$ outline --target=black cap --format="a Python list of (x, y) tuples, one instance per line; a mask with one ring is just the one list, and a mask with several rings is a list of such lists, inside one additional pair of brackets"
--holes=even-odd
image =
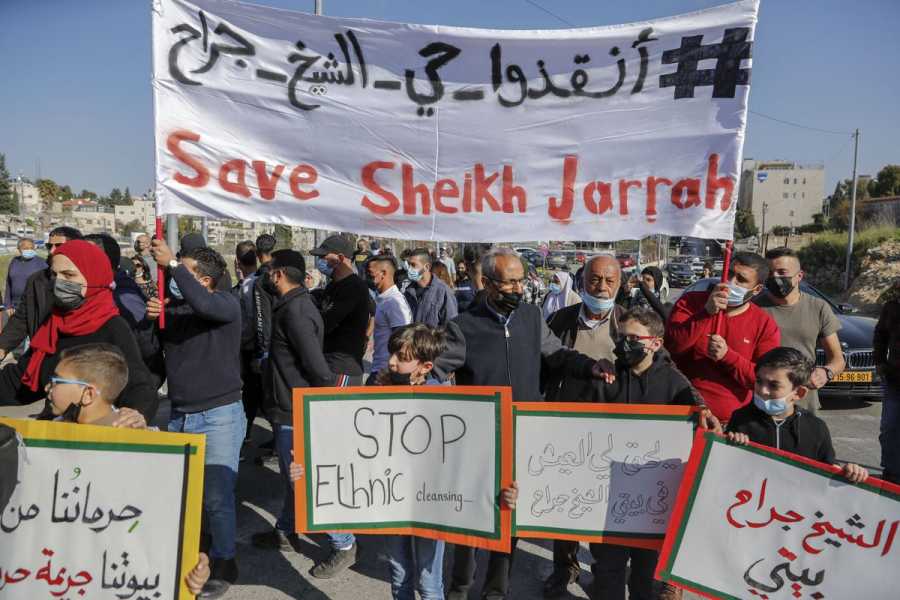
[(183, 236), (180, 241), (179, 257), (183, 256), (198, 248), (206, 247), (207, 245), (201, 233), (190, 233)]
[(306, 267), (305, 260), (300, 252), (290, 249), (281, 249), (272, 253), (272, 259), (269, 265), (271, 270), (282, 268), (292, 267), (297, 269), (302, 272), (306, 272)]
[(324, 256), (328, 254), (340, 254), (348, 258), (352, 256), (354, 252), (354, 248), (350, 240), (341, 235), (334, 235), (327, 238), (316, 248), (309, 253), (314, 256)]

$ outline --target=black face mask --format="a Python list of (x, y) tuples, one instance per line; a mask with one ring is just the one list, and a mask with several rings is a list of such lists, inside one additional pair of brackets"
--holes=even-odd
[(262, 289), (268, 294), (272, 296), (277, 296), (278, 292), (277, 288), (273, 282), (271, 278), (271, 273), (266, 273), (263, 277), (261, 283)]
[(366, 284), (370, 290), (377, 293), (378, 291), (377, 286), (375, 282), (371, 277), (367, 276), (365, 279)]
[(73, 403), (69, 405), (59, 418), (62, 422), (77, 423), (80, 415), (82, 405), (79, 401), (79, 403)]
[(778, 277), (772, 276), (766, 280), (766, 287), (770, 293), (780, 298), (784, 298), (792, 292), (795, 287), (792, 281), (792, 277)]
[(400, 373), (389, 371), (389, 378), (392, 385), (405, 386), (411, 385), (411, 373)]
[(631, 342), (627, 338), (623, 338), (616, 342), (614, 350), (614, 354), (618, 360), (629, 366), (634, 366), (640, 363), (644, 358), (646, 354), (644, 345), (637, 341)]
[(499, 297), (494, 299), (496, 306), (502, 311), (508, 314), (511, 313), (519, 307), (523, 298), (523, 294), (518, 292), (505, 292), (498, 289)]

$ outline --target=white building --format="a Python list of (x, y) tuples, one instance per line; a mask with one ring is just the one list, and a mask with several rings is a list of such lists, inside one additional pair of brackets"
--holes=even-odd
[(788, 161), (759, 161), (752, 159), (745, 159), (742, 164), (742, 170), (738, 208), (753, 212), (755, 223), (762, 234), (769, 232), (775, 227), (782, 226), (796, 227), (813, 222), (813, 215), (822, 212), (825, 195), (825, 178), (824, 165), (802, 165)]
[(113, 236), (116, 236), (116, 215), (114, 210), (105, 207), (95, 206), (79, 206), (71, 211), (71, 223), (66, 223), (72, 225), (78, 229), (84, 234), (101, 233), (107, 233)]
[(42, 204), (38, 188), (34, 185), (19, 178), (10, 182), (13, 190), (17, 194), (19, 201), (19, 214), (23, 216), (38, 214), (42, 208)]
[(155, 201), (132, 197), (133, 205), (118, 205), (114, 207), (115, 220), (122, 226), (126, 225), (133, 221), (138, 221), (145, 232), (150, 233), (155, 232), (155, 220), (156, 214)]

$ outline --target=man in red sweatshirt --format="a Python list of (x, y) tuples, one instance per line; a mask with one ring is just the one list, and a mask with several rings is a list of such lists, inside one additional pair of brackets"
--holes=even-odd
[[(728, 283), (714, 284), (710, 290), (685, 293), (678, 301), (672, 311), (666, 333), (666, 346), (678, 367), (702, 396), (707, 406), (720, 421), (727, 422), (732, 412), (750, 402), (755, 382), (755, 360), (780, 344), (780, 333), (774, 319), (749, 300), (761, 292), (768, 275), (768, 265), (762, 257), (754, 253), (740, 252), (733, 255)], [(717, 314), (725, 312), (720, 332), (716, 331)]]

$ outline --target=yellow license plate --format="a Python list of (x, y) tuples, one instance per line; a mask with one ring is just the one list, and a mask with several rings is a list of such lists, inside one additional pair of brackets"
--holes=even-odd
[(872, 372), (843, 372), (835, 377), (832, 381), (839, 382), (862, 383), (871, 383), (873, 379), (873, 375)]

